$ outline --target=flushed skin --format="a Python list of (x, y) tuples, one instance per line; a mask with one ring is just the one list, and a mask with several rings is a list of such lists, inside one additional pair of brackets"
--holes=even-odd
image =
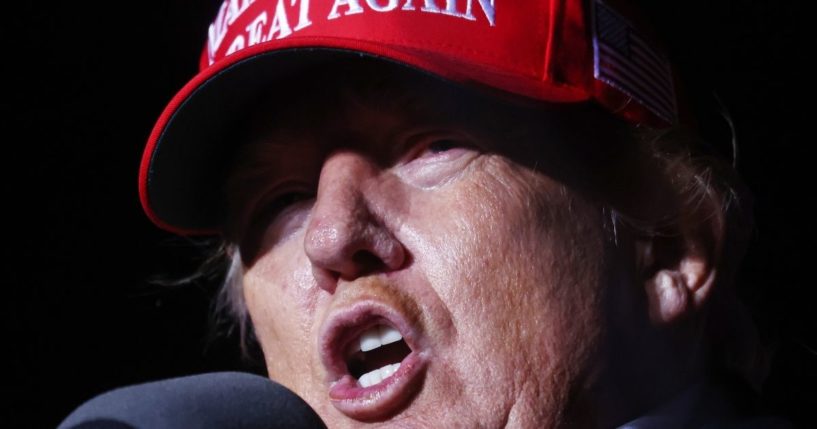
[[(635, 336), (646, 318), (631, 277), (635, 258), (626, 242), (613, 246), (602, 205), (565, 183), (572, 181), (562, 173), (559, 181), (540, 168), (555, 163), (559, 141), (547, 141), (547, 131), (533, 124), (522, 140), (506, 140), (494, 127), (434, 108), (403, 109), (371, 99), (340, 96), (311, 111), (294, 109), (289, 116), (314, 115), (314, 122), (277, 120), (270, 126), (258, 115), (228, 188), (244, 262), (244, 298), (271, 377), (301, 395), (331, 427), (360, 427), (365, 424), (399, 427), (605, 427), (631, 414), (637, 400), (620, 401), (615, 407), (604, 403), (615, 389), (598, 388), (598, 381), (611, 379), (610, 343), (618, 331), (632, 328)], [(340, 378), (331, 363), (333, 327), (373, 308), (392, 314), (416, 356), (416, 369), (395, 385), (397, 392), (379, 391), (371, 397), (347, 401), (331, 393)], [(398, 94), (422, 106), (443, 106), (432, 93)]]

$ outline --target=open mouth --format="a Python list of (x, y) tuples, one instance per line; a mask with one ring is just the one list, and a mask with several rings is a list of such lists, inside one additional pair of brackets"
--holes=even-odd
[(322, 338), (322, 357), (329, 376), (329, 397), (335, 407), (352, 418), (363, 420), (381, 418), (396, 412), (416, 393), (426, 366), (425, 354), (418, 343), (420, 335), (416, 327), (411, 325), (398, 313), (390, 308), (367, 302), (337, 315), (329, 322)]
[(387, 324), (379, 324), (364, 331), (357, 340), (353, 340), (347, 350), (345, 362), (349, 373), (358, 382), (359, 386), (366, 388), (378, 384), (387, 379), (397, 371), (405, 357), (411, 353), (411, 348), (407, 345), (399, 331), (395, 328)]

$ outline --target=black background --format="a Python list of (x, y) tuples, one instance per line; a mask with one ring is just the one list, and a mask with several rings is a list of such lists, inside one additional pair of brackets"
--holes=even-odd
[[(149, 285), (153, 276), (172, 278), (192, 270), (201, 254), (190, 240), (174, 237), (153, 227), (142, 214), (137, 197), (137, 174), (142, 148), (156, 118), (170, 98), (194, 74), (208, 23), (218, 5), (214, 2), (161, 1), (157, 2), (81, 2), (33, 3), (4, 10), (2, 22), (3, 58), (2, 132), (5, 242), (3, 302), (4, 366), (1, 427), (53, 427), (79, 403), (105, 390), (126, 384), (207, 371), (242, 368), (233, 338), (209, 342), (207, 332), (209, 288), (205, 285), (176, 289)], [(764, 0), (646, 2), (686, 79), (705, 130), (722, 137), (726, 126), (711, 112), (715, 92), (730, 111), (737, 127), (740, 149), (739, 170), (756, 195), (758, 228), (741, 274), (741, 289), (765, 335), (777, 339), (778, 351), (763, 396), (771, 410), (808, 426), (817, 427), (812, 407), (817, 404), (817, 337), (815, 333), (813, 264), (815, 235), (811, 128), (814, 122), (813, 69), (805, 64), (817, 51), (805, 2)]]

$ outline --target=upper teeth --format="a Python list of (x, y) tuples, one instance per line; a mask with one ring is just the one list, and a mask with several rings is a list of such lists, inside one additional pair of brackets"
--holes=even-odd
[(364, 332), (361, 336), (359, 342), (360, 351), (366, 352), (377, 348), (381, 346), (393, 343), (402, 340), (401, 334), (395, 329), (388, 326), (381, 325), (372, 328)]

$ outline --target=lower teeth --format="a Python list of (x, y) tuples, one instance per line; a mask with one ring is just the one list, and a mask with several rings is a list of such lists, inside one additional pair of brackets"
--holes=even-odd
[(364, 374), (359, 378), (358, 382), (361, 387), (369, 387), (379, 383), (393, 374), (398, 370), (401, 364), (398, 361), (398, 363), (387, 365), (375, 370), (369, 372)]

